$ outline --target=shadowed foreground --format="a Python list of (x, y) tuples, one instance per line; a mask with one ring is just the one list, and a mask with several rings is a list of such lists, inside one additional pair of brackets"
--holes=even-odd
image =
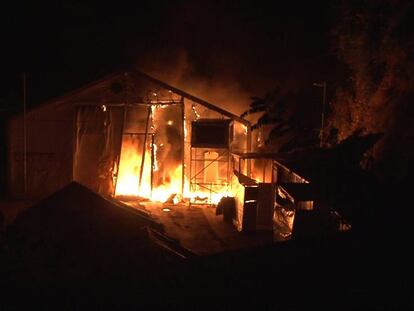
[(380, 230), (369, 234), (356, 231), (335, 236), (285, 242), (273, 245), (222, 253), (203, 257), (189, 256), (185, 259), (170, 249), (161, 246), (152, 239), (145, 228), (149, 227), (162, 233), (162, 227), (145, 215), (113, 203), (76, 184), (72, 184), (19, 215), (7, 236), (8, 248), (2, 250), (1, 281), (3, 296), (1, 304), (10, 307), (21, 307), (25, 305), (47, 308), (74, 309), (92, 307), (116, 308), (125, 307), (136, 309), (174, 306), (187, 309), (197, 309), (215, 306), (221, 308), (250, 308), (297, 309), (325, 306), (335, 310), (364, 309), (392, 309), (414, 307), (412, 297), (409, 293), (410, 281), (409, 255), (403, 238), (398, 239)]

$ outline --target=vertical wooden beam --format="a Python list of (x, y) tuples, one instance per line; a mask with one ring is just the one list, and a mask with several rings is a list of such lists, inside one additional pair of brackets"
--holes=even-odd
[(78, 121), (77, 123), (78, 118), (77, 116), (79, 107), (75, 107), (75, 108), (72, 113), (72, 127), (73, 125), (72, 132), (72, 176), (71, 178), (73, 182), (75, 178), (75, 169), (76, 153), (78, 148), (77, 143)]
[(148, 128), (149, 120), (151, 116), (151, 105), (148, 106), (148, 112), (145, 127), (144, 141), (143, 144), (141, 162), (141, 166), (140, 171), (138, 189), (138, 193), (141, 188), (142, 179), (144, 168), (145, 159), (146, 147), (148, 132)]
[(154, 149), (154, 133), (152, 133), (151, 138), (151, 195), (152, 197), (153, 185), (153, 180), (154, 162), (155, 158)]
[(26, 73), (23, 73), (23, 176), (23, 194), (25, 198), (27, 195), (27, 143), (27, 126), (26, 105)]
[(115, 176), (115, 183), (113, 192), (113, 196), (115, 196), (118, 179), (120, 166), (120, 158), (121, 156), (123, 139), (126, 120), (127, 116), (128, 102), (128, 95), (129, 97), (128, 90), (128, 85), (129, 81), (127, 72), (124, 74), (125, 78), (125, 93), (124, 91), (125, 96), (124, 109), (123, 117), (121, 127), (121, 131), (120, 136), (121, 134), (120, 140), (117, 151), (117, 167), (116, 165), (117, 170)]
[[(252, 133), (250, 123), (247, 126), (246, 124), (247, 130), (247, 135), (246, 140), (247, 148), (247, 152), (251, 152), (252, 144)], [(251, 159), (247, 159), (247, 170), (246, 175), (249, 177), (251, 177)]]
[(184, 196), (185, 178), (185, 111), (184, 98), (185, 97), (181, 96), (180, 104), (181, 110), (182, 131), (182, 176), (182, 180), (181, 193), (182, 197)]

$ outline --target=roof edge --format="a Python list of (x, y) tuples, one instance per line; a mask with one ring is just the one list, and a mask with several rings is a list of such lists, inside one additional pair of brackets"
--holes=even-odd
[[(104, 81), (109, 79), (113, 79), (120, 76), (134, 75), (134, 74), (142, 77), (154, 83), (159, 85), (164, 88), (168, 89), (184, 97), (205, 107), (215, 111), (227, 117), (237, 121), (247, 126), (251, 126), (249, 121), (221, 108), (214, 104), (208, 102), (200, 98), (190, 94), (180, 89), (162, 81), (151, 76), (139, 70), (120, 70), (113, 73), (106, 75), (99, 79), (91, 82), (85, 85), (71, 91), (67, 92), (62, 95), (52, 98), (46, 101), (35, 107), (33, 107), (27, 110), (27, 113), (29, 113), (36, 109), (63, 101), (67, 97), (72, 96), (100, 83)], [(9, 118), (14, 118), (22, 113), (16, 114)]]

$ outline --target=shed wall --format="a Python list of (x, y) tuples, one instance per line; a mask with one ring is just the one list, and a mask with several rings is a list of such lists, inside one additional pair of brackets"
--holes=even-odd
[[(26, 158), (26, 197), (35, 198), (44, 197), (63, 187), (72, 180), (73, 146), (73, 111), (71, 106), (62, 106), (58, 108), (54, 107), (43, 107), (27, 114), (26, 121), (27, 141)], [(8, 122), (8, 158), (9, 192), (14, 197), (20, 197), (24, 195), (24, 171), (25, 161), (23, 116), (19, 115)]]

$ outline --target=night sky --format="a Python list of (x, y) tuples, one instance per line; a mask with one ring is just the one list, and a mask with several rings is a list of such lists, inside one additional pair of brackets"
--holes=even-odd
[(15, 107), (21, 97), (21, 75), (26, 71), (28, 78), (28, 104), (33, 105), (43, 100), (57, 95), (126, 66), (135, 66), (170, 81), (165, 82), (175, 83), (174, 79), (168, 79), (177, 71), (181, 77), (206, 81), (230, 81), (236, 84), (246, 98), (250, 95), (261, 95), (278, 83), (293, 89), (327, 78), (328, 74), (332, 78), (332, 64), (334, 58), (329, 48), (329, 31), (334, 19), (332, 14), (333, 6), (327, 1), (308, 2), (278, 1), (136, 1), (134, 5), (118, 2), (84, 1), (22, 1), (2, 12), (1, 24), (3, 43), (3, 64), (1, 104), (3, 110)]

